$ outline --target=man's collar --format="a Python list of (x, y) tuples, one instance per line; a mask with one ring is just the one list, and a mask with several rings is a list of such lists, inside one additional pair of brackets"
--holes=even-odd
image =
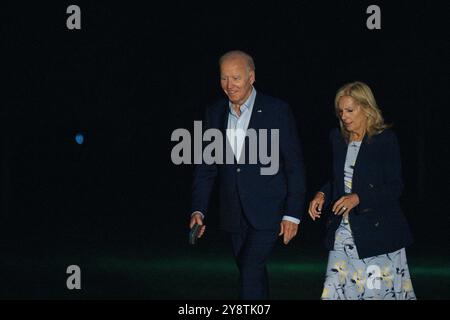
[[(256, 95), (256, 90), (252, 85), (252, 89), (251, 93), (247, 99), (240, 107), (241, 114), (242, 113), (246, 110), (251, 109), (252, 109), (253, 106), (255, 101)], [(233, 105), (231, 101), (229, 101), (229, 106), (230, 112), (234, 115), (236, 115), (236, 113), (233, 107)]]

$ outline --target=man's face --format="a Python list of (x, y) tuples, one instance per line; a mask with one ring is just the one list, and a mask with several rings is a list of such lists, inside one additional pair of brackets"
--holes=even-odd
[(221, 86), (231, 102), (236, 105), (242, 105), (247, 99), (251, 95), (252, 85), (255, 80), (255, 75), (254, 71), (249, 71), (246, 62), (244, 58), (236, 57), (223, 61), (220, 67), (221, 75)]

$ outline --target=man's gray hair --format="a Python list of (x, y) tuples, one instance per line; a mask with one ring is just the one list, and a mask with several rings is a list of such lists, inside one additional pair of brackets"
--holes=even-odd
[(224, 61), (229, 59), (238, 58), (244, 58), (246, 62), (248, 70), (249, 71), (255, 71), (255, 65), (252, 57), (248, 54), (242, 51), (238, 50), (234, 50), (226, 53), (221, 56), (219, 60), (219, 66), (221, 66)]

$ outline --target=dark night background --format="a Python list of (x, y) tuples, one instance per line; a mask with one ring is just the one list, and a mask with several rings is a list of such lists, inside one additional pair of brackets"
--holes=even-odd
[[(449, 36), (447, 32), (448, 11), (443, 2), (421, 1), (307, 1), (289, 3), (249, 1), (244, 3), (211, 2), (207, 4), (194, 1), (158, 4), (96, 2), (22, 3), (1, 5), (1, 120), (0, 298), (70, 298), (218, 299), (235, 297), (236, 276), (227, 237), (218, 230), (217, 197), (213, 197), (206, 235), (195, 248), (187, 244), (192, 166), (171, 164), (170, 152), (175, 143), (170, 140), (172, 130), (183, 127), (193, 132), (193, 121), (202, 119), (204, 109), (222, 95), (218, 77), (218, 57), (229, 49), (242, 49), (255, 58), (257, 90), (289, 101), (296, 117), (307, 169), (308, 199), (327, 177), (330, 160), (328, 132), (338, 124), (333, 111), (334, 92), (344, 83), (356, 80), (365, 81), (371, 87), (387, 121), (393, 124), (400, 142), (405, 188), (401, 202), (415, 236), (415, 244), (407, 250), (413, 283), (418, 299), (450, 299), (450, 289), (448, 163), (450, 159), (448, 143)], [(321, 243), (324, 227), (305, 216), (298, 237), (288, 246), (278, 245), (272, 258), (271, 282), (273, 299), (319, 299), (322, 290), (327, 254)], [(69, 291), (66, 287), (66, 268), (73, 263), (82, 268), (82, 291)], [(366, 8), (372, 4), (380, 5), (382, 30), (366, 29)], [(81, 7), (81, 30), (68, 30), (66, 9), (72, 3)], [(74, 139), (77, 133), (84, 133), (85, 143), (79, 146)]]

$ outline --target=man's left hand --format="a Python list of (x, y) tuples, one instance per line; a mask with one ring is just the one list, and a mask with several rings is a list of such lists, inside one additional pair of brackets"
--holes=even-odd
[(296, 235), (298, 230), (298, 224), (295, 223), (287, 220), (282, 220), (281, 224), (280, 225), (280, 231), (279, 236), (284, 235), (283, 240), (284, 244), (287, 245), (291, 239), (292, 240)]

